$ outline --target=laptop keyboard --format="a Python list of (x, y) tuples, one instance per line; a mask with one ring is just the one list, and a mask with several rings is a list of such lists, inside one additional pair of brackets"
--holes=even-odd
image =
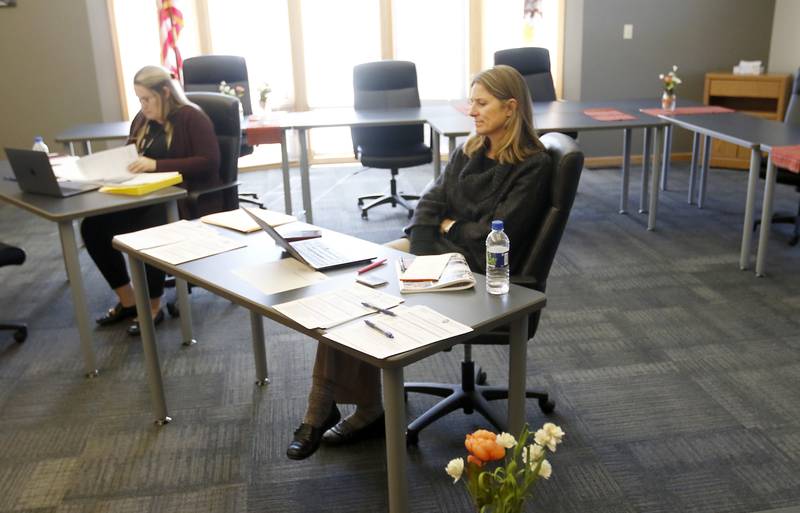
[(339, 264), (347, 260), (346, 256), (332, 249), (327, 245), (316, 239), (305, 240), (302, 245), (296, 245), (295, 247), (305, 259), (315, 267), (325, 267)]

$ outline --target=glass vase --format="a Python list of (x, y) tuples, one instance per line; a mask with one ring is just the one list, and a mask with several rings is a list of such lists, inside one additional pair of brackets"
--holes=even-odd
[(675, 94), (670, 92), (664, 91), (662, 95), (661, 100), (662, 109), (667, 110), (675, 110), (677, 101), (676, 102), (677, 98)]

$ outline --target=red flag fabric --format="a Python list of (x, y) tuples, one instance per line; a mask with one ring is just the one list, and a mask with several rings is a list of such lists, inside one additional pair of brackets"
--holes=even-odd
[(184, 25), (183, 13), (176, 6), (177, 0), (158, 0), (158, 8), (161, 49), (161, 61), (162, 65), (168, 68), (179, 81), (182, 79), (182, 60), (178, 45), (178, 38)]

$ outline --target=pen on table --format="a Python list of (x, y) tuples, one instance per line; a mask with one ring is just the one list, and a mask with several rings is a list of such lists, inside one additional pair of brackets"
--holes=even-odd
[(397, 314), (389, 309), (381, 308), (367, 302), (362, 301), (361, 303), (364, 307), (373, 309), (381, 313), (391, 316), (396, 316)]
[(407, 270), (403, 256), (399, 257), (399, 263), (401, 271), (401, 272), (405, 272)]
[(362, 274), (378, 267), (379, 266), (384, 264), (388, 260), (385, 258), (378, 260), (367, 265), (361, 268), (357, 271), (358, 274)]
[(376, 324), (368, 319), (364, 319), (364, 323), (369, 327), (373, 329), (378, 331), (388, 338), (394, 338), (394, 337), (393, 333), (380, 327)]

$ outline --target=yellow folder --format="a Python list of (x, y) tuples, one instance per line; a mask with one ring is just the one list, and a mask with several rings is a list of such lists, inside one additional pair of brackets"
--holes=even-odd
[(173, 185), (178, 184), (182, 182), (182, 175), (178, 172), (161, 172), (159, 173), (143, 173), (131, 179), (119, 184), (105, 186), (99, 189), (100, 192), (138, 196), (148, 194), (157, 190)]

